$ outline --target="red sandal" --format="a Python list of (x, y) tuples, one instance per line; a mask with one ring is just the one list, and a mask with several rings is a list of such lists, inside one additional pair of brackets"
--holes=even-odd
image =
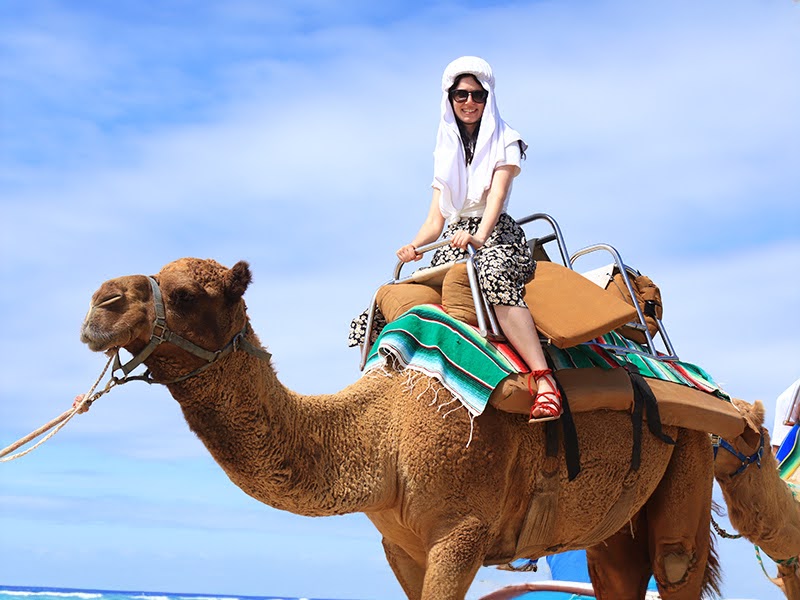
[[(559, 389), (554, 379), (552, 369), (548, 368), (547, 369), (531, 371), (528, 377), (528, 388), (531, 396), (535, 396), (531, 382), (532, 379), (537, 385), (537, 389), (533, 405), (530, 414), (529, 423), (536, 423), (549, 421), (557, 419), (562, 415), (562, 398)], [(548, 391), (540, 392), (538, 382), (542, 378), (547, 378), (551, 384), (553, 391)], [(533, 417), (533, 411), (538, 408), (546, 411), (546, 415), (538, 417)]]

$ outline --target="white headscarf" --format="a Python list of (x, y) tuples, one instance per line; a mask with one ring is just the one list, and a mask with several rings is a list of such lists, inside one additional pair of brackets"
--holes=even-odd
[[(449, 223), (458, 220), (461, 212), (471, 204), (479, 202), (490, 185), (495, 167), (506, 160), (505, 146), (522, 139), (520, 134), (508, 126), (500, 117), (494, 94), (494, 77), (490, 65), (480, 57), (464, 56), (453, 61), (445, 69), (442, 80), (441, 116), (434, 153), (434, 187), (441, 190), (440, 210)], [(463, 74), (472, 74), (489, 93), (481, 120), (472, 162), (467, 166), (458, 127), (448, 94), (457, 76)]]

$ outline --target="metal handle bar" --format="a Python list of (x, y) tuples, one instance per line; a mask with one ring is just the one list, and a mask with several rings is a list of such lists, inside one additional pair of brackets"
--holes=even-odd
[[(497, 338), (502, 338), (502, 334), (493, 312), (486, 306), (486, 302), (480, 291), (474, 260), (476, 250), (471, 243), (467, 245), (468, 258), (456, 261), (452, 264), (466, 262), (467, 272), (479, 330), (483, 337), (493, 336)], [(378, 291), (376, 290), (371, 302), (367, 318), (365, 338), (362, 348), (360, 370), (364, 370), (371, 345), (370, 340), (377, 304), (377, 297)], [(428, 244), (416, 249), (417, 254), (422, 254), (450, 244), (453, 238), (449, 238)], [(393, 279), (383, 285), (400, 283), (408, 280), (410, 277), (401, 279), (400, 275), (403, 267), (407, 263), (399, 260), (394, 271)], [(487, 327), (486, 319), (487, 315), (489, 320), (489, 326)]]
[[(579, 250), (571, 256), (570, 260), (573, 264), (577, 258), (599, 250), (603, 250), (611, 254), (618, 270), (621, 273), (623, 281), (631, 297), (633, 305), (642, 328), (642, 332), (645, 336), (651, 355), (657, 356), (656, 350), (653, 338), (649, 330), (646, 325), (646, 322), (629, 277), (629, 270), (633, 270), (624, 263), (619, 253), (613, 246), (603, 243), (599, 243)], [(667, 356), (658, 356), (662, 360), (679, 360), (664, 327), (659, 319), (655, 318), (657, 327), (669, 355)]]
[[(452, 243), (453, 238), (447, 238), (449, 239), (440, 240), (420, 247), (415, 249), (418, 255), (422, 255), (428, 252), (450, 244)], [(393, 281), (396, 282), (400, 280), (400, 273), (404, 265), (409, 263), (402, 261), (398, 261), (394, 271), (394, 276)], [(471, 256), (475, 254), (475, 249), (469, 243), (467, 249)]]
[(563, 264), (572, 270), (572, 264), (569, 257), (566, 245), (560, 227), (553, 217), (545, 213), (535, 213), (517, 220), (517, 223), (521, 226), (536, 220), (544, 220), (552, 227), (553, 233), (538, 239), (542, 245), (551, 241), (556, 240)]

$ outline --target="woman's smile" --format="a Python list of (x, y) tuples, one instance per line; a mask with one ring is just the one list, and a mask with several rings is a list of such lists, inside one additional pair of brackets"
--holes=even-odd
[[(484, 111), (486, 99), (484, 95), (483, 102), (476, 102), (472, 93), (469, 93), (465, 100), (459, 101), (456, 99), (451, 101), (455, 115), (460, 120), (466, 125), (468, 129), (473, 129), (480, 121)], [(451, 98), (453, 98), (455, 93), (460, 91), (467, 92), (480, 92), (485, 94), (485, 90), (474, 77), (471, 76), (462, 78), (455, 90), (451, 90)]]

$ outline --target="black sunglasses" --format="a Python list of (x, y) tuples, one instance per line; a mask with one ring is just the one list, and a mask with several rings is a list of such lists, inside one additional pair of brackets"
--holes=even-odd
[(450, 91), (449, 95), (452, 100), (458, 103), (465, 103), (470, 95), (471, 95), (474, 102), (480, 104), (484, 104), (488, 97), (488, 91), (484, 90), (479, 90), (473, 91), (461, 89), (457, 89)]

